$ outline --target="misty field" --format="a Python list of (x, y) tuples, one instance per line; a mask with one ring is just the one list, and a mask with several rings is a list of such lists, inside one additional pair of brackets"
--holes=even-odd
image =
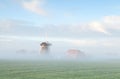
[(80, 61), (82, 62), (74, 61), (2, 61), (1, 59), (0, 64), (0, 79), (120, 79), (120, 62), (114, 61), (94, 62), (86, 62)]

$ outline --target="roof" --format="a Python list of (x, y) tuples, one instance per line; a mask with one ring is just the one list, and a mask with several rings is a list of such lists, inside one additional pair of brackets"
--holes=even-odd
[(48, 43), (49, 42), (42, 42), (40, 45), (42, 46), (43, 45), (47, 46), (52, 44)]

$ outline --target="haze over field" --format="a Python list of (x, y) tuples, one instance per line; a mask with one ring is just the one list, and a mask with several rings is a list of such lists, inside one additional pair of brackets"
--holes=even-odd
[(87, 58), (96, 59), (102, 59), (109, 58), (116, 59), (120, 58), (120, 4), (119, 6), (120, 1), (118, 0), (99, 0), (101, 1), (95, 0), (44, 0), (0, 0), (0, 59), (10, 58), (14, 59), (19, 58), (21, 59), (28, 58), (32, 59), (41, 57), (39, 51), (40, 53), (40, 43), (44, 41), (46, 41), (45, 34), (47, 33), (48, 38), (46, 40), (53, 44), (50, 48), (50, 55), (49, 57), (54, 59), (55, 58), (59, 59), (60, 58), (66, 58), (66, 52), (70, 49), (74, 49), (79, 50), (85, 53), (86, 57)]

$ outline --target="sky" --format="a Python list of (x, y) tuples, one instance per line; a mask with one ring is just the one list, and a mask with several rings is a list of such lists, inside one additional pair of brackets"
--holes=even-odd
[(41, 46), (39, 46), (42, 41), (46, 41), (46, 33), (47, 35), (47, 42), (48, 40), (52, 44), (51, 48), (51, 52), (55, 52), (56, 55), (63, 54), (68, 50), (71, 49), (77, 49), (83, 51), (87, 55), (96, 55), (101, 56), (105, 55), (114, 56), (120, 56), (120, 4), (119, 6), (120, 0), (0, 0), (0, 54), (3, 55), (13, 55), (10, 53), (15, 53), (19, 51), (23, 51), (24, 49), (24, 53), (28, 53), (30, 54), (34, 52), (35, 53), (39, 53), (40, 47)]

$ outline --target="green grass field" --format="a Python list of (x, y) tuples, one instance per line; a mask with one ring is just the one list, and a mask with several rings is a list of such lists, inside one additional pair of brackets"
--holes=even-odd
[(38, 61), (2, 61), (1, 59), (0, 64), (0, 79), (120, 79), (120, 62), (115, 62), (111, 61), (107, 62), (85, 62), (69, 61)]

